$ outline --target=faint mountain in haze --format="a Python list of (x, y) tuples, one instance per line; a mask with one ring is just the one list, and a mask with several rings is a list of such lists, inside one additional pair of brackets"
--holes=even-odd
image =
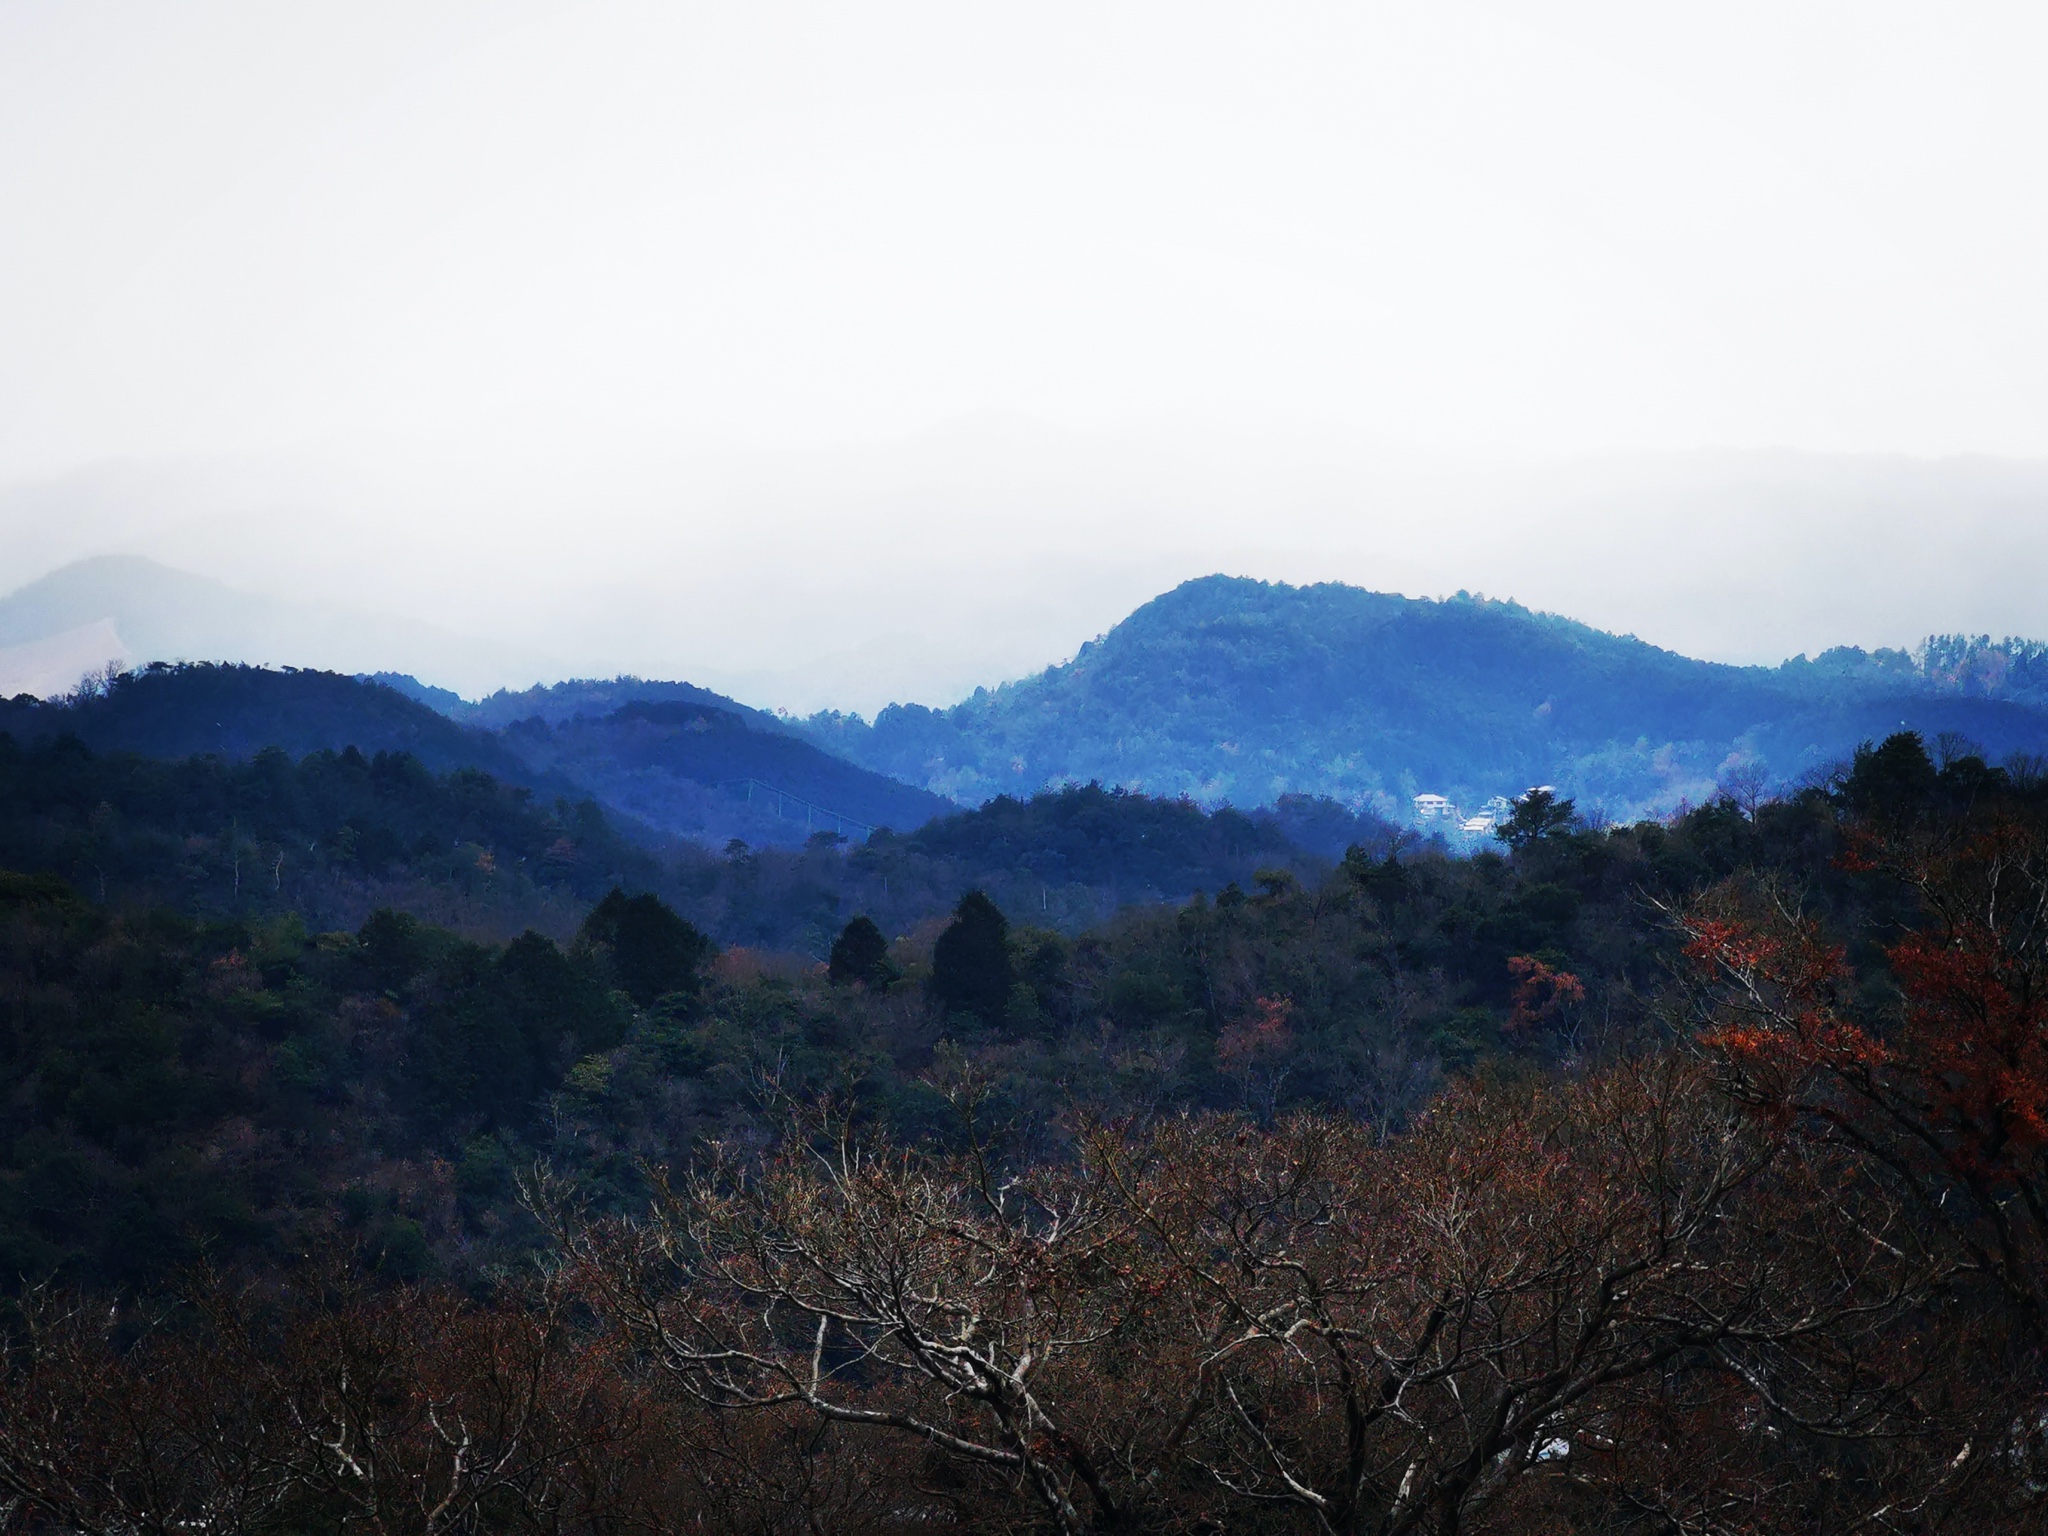
[(0, 698), (25, 694), (41, 698), (60, 695), (75, 687), (85, 675), (125, 661), (132, 652), (111, 618), (103, 618), (37, 639), (0, 647)]
[(1765, 666), (1842, 643), (1893, 645), (1936, 631), (2048, 636), (2048, 461), (1736, 450), (1553, 457), (1392, 455), (1306, 428), (1246, 437), (1208, 421), (1094, 432), (985, 415), (893, 439), (798, 450), (592, 455), (547, 478), (451, 449), (379, 470), (335, 458), (159, 459), (84, 467), (56, 482), (0, 486), (0, 592), (90, 554), (138, 554), (249, 593), (296, 594), (531, 648), (502, 671), (441, 669), (421, 654), (242, 651), (252, 659), (413, 674), (468, 696), (569, 676), (683, 678), (757, 705), (876, 712), (893, 700), (945, 704), (1065, 658), (1159, 592), (1212, 571), (1425, 595), (1484, 590), (1691, 656)]
[[(330, 604), (297, 603), (250, 593), (134, 556), (108, 554), (67, 565), (0, 598), (0, 694), (61, 692), (83, 672), (114, 660), (131, 666), (152, 661), (223, 661), (313, 667), (356, 673), (392, 668), (479, 690), (509, 675), (545, 675), (547, 658), (415, 621), (367, 614)], [(83, 664), (67, 680), (61, 676), (75, 658)], [(110, 640), (120, 649), (102, 655)]]
[(1911, 725), (1930, 737), (1956, 732), (1996, 755), (2048, 750), (2048, 713), (2022, 703), (1935, 686), (1904, 653), (1838, 652), (1772, 669), (1706, 663), (1511, 603), (1469, 597), (1423, 601), (1331, 583), (1301, 587), (1218, 576), (1188, 582), (1142, 607), (1067, 663), (943, 710), (893, 705), (872, 722), (825, 714), (804, 723), (812, 739), (871, 767), (971, 803), (1052, 783), (1099, 780), (1149, 792), (1254, 807), (1288, 793), (1323, 795), (1405, 819), (1415, 792), (1438, 792), (1468, 806), (1542, 782), (1627, 818), (1710, 796), (1726, 774), (1747, 768), (1785, 781), (1846, 756), (1857, 743)]

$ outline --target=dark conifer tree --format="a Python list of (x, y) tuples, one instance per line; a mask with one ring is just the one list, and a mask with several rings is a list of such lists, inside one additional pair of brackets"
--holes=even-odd
[(936, 941), (931, 986), (933, 997), (948, 1013), (968, 1012), (993, 1025), (1001, 1020), (1014, 978), (1007, 945), (1008, 921), (991, 899), (980, 890), (971, 890), (958, 903), (952, 922)]
[(873, 989), (885, 988), (901, 974), (888, 957), (886, 939), (877, 925), (864, 913), (850, 920), (831, 946), (827, 978), (836, 985), (860, 984)]
[(1926, 809), (1939, 781), (1937, 771), (1918, 732), (1903, 731), (1892, 734), (1874, 748), (1867, 741), (1857, 748), (1843, 792), (1844, 803), (1857, 814), (1881, 821), (1908, 819)]
[(615, 886), (587, 917), (578, 935), (577, 949), (604, 956), (616, 985), (643, 1008), (668, 993), (693, 996), (701, 985), (703, 969), (716, 951), (710, 940), (650, 892), (630, 897)]

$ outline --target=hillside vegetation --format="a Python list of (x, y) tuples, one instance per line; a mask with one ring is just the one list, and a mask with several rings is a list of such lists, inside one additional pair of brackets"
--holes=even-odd
[[(203, 754), (244, 761), (269, 748), (296, 759), (312, 752), (402, 753), (435, 772), (471, 767), (550, 799), (598, 800), (625, 835), (657, 843), (686, 838), (716, 849), (737, 838), (755, 845), (797, 845), (821, 828), (861, 835), (872, 825), (909, 829), (956, 808), (950, 801), (848, 762), (782, 729), (772, 718), (737, 706), (684, 702), (704, 690), (623, 680), (628, 690), (649, 688), (659, 697), (618, 703), (619, 685), (568, 685), (517, 697), (537, 712), (501, 721), (503, 729), (448, 718), (448, 696), (400, 676), (386, 682), (319, 671), (202, 663), (148, 668), (98, 679), (67, 699), (0, 701), (0, 730), (23, 742), (70, 736), (96, 749), (169, 759)], [(469, 711), (477, 719), (501, 720), (500, 699)]]
[[(2041, 781), (1899, 735), (1861, 751), (1833, 786), (1621, 829), (1589, 828), (1558, 801), (1527, 801), (1496, 852), (1466, 860), (1394, 843), (1061, 933), (971, 890), (925, 933), (892, 937), (853, 913), (824, 964), (719, 946), (652, 892), (606, 891), (564, 936), (476, 940), (390, 909), (324, 932), (292, 911), (192, 913), (187, 902), (102, 901), (46, 874), (0, 874), (0, 1484), (25, 1531), (232, 1530), (448, 1529), (412, 1512), (465, 1509), (457, 1530), (909, 1533), (913, 1531), (1612, 1534), (1886, 1529), (2038, 1530), (2048, 1139), (2047, 948), (2035, 919), (2048, 888), (2048, 792)], [(1167, 881), (1270, 850), (1271, 826), (1095, 789), (965, 814), (922, 853)], [(473, 780), (345, 754), (247, 766), (42, 762), (44, 780), (114, 796), (143, 772), (190, 803), (266, 781), (302, 827), (330, 801), (423, 827), (422, 844), (529, 835), (523, 801)], [(820, 843), (791, 858), (854, 859)]]
[(665, 867), (653, 854), (622, 837), (591, 800), (540, 802), (530, 791), (467, 767), (436, 774), (406, 753), (319, 750), (297, 760), (275, 747), (240, 762), (211, 756), (158, 761), (131, 753), (95, 753), (74, 736), (19, 743), (0, 733), (0, 867), (58, 875), (103, 904), (165, 904), (197, 918), (260, 921), (290, 913), (317, 928), (356, 926), (381, 906), (398, 908), (466, 932), (508, 937), (529, 926), (564, 935), (611, 885), (658, 882)]
[(679, 701), (634, 701), (598, 716), (573, 715), (553, 723), (537, 717), (510, 723), (498, 737), (530, 770), (573, 780), (607, 803), (661, 831), (718, 846), (735, 836), (759, 841), (798, 842), (821, 830), (859, 839), (878, 826), (907, 831), (957, 809), (956, 803), (847, 761), (795, 736), (757, 726), (735, 711)]
[(271, 747), (296, 758), (310, 752), (355, 747), (362, 753), (403, 752), (435, 771), (471, 766), (520, 783), (533, 778), (519, 758), (487, 732), (464, 727), (397, 691), (368, 681), (318, 670), (201, 663), (172, 666), (162, 663), (96, 680), (68, 698), (44, 701), (26, 697), (0, 701), (0, 729), (19, 741), (69, 735), (96, 749), (164, 759), (208, 755), (239, 761)]
[[(1250, 880), (1266, 866), (1305, 873), (1326, 866), (1352, 842), (1388, 845), (1393, 830), (1328, 802), (1296, 800), (1251, 817), (1087, 786), (950, 814), (903, 835), (883, 829), (859, 843), (826, 829), (793, 846), (661, 839), (588, 797), (549, 796), (467, 766), (436, 773), (405, 752), (358, 750), (344, 714), (323, 717), (342, 745), (293, 757), (273, 746), (247, 757), (150, 758), (130, 751), (96, 752), (73, 734), (0, 737), (0, 866), (58, 875), (103, 904), (168, 904), (194, 916), (259, 923), (292, 912), (317, 928), (357, 925), (379, 906), (397, 909), (477, 938), (505, 939), (528, 927), (565, 939), (588, 904), (614, 884), (656, 892), (721, 941), (821, 958), (850, 913), (864, 911), (899, 935), (939, 918), (969, 889), (985, 888), (1057, 930), (1075, 933), (1128, 905), (1168, 901)], [(40, 728), (76, 718), (75, 712), (40, 705), (27, 717)], [(802, 742), (777, 738), (793, 754), (823, 756)], [(191, 675), (207, 689), (215, 679), (202, 668)], [(707, 786), (707, 803), (729, 803)]]

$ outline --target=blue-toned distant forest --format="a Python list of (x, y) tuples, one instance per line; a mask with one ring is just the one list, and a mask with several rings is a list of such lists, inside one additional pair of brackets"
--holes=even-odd
[(2032, 642), (1936, 637), (1917, 654), (1844, 648), (1770, 669), (1709, 664), (1512, 603), (1462, 595), (1437, 602), (1331, 584), (1298, 587), (1216, 576), (1189, 582), (1144, 606), (1066, 663), (942, 709), (893, 705), (871, 721), (826, 713), (805, 722), (810, 738), (871, 767), (966, 801), (1086, 779), (1216, 803), (1256, 806), (1287, 792), (1320, 795), (1401, 817), (1415, 792), (1439, 792), (1468, 807), (1543, 782), (1618, 820), (1708, 799), (1731, 775), (1789, 784), (1843, 759), (1858, 742), (1912, 727), (1930, 741), (1960, 736), (1993, 756), (2048, 751), (2048, 651)]

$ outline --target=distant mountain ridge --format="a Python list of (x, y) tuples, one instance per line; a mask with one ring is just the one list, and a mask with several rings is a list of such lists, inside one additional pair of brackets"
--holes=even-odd
[[(95, 745), (169, 756), (210, 752), (243, 757), (262, 746), (411, 751), (435, 769), (475, 765), (510, 781), (593, 795), (653, 828), (705, 842), (796, 843), (814, 831), (909, 830), (960, 805), (1086, 782), (1252, 810), (1304, 795), (1406, 824), (1417, 792), (1432, 791), (1468, 809), (1540, 782), (1620, 819), (1703, 801), (1732, 779), (1793, 782), (1904, 726), (1973, 742), (1992, 756), (2048, 752), (2048, 645), (1986, 636), (1935, 636), (1914, 652), (1843, 647), (1767, 669), (1707, 663), (1513, 603), (1468, 596), (1426, 601), (1331, 583), (1301, 587), (1219, 576), (1190, 581), (1141, 607), (1066, 663), (942, 709), (892, 704), (872, 722), (832, 712), (794, 721), (683, 681), (583, 678), (472, 700), (396, 671), (361, 680), (310, 671), (194, 667), (147, 671), (109, 697), (81, 697), (74, 714), (18, 699), (0, 729), (75, 730)], [(63, 602), (60, 582), (0, 602), (0, 641), (91, 610)], [(108, 565), (120, 582), (147, 588), (161, 570), (140, 561)]]
[(435, 693), (406, 678), (412, 689), (322, 671), (208, 663), (177, 666), (158, 664), (99, 683), (63, 701), (0, 700), (0, 730), (24, 742), (71, 734), (96, 750), (170, 760), (206, 755), (241, 761), (274, 746), (295, 759), (323, 750), (408, 753), (436, 773), (471, 767), (548, 797), (593, 798), (623, 817), (627, 830), (645, 839), (661, 834), (721, 845), (734, 838), (758, 844), (799, 844), (817, 830), (858, 838), (877, 826), (907, 832), (959, 808), (949, 800), (850, 763), (787, 731), (761, 712), (684, 701), (722, 697), (686, 684), (652, 684), (657, 697), (586, 715), (567, 707), (578, 696), (597, 710), (612, 702), (599, 685), (551, 693), (556, 720), (520, 704), (503, 730), (451, 719), (418, 696)]
[(852, 763), (790, 733), (756, 726), (747, 713), (670, 698), (631, 701), (602, 715), (571, 715), (554, 723), (535, 715), (506, 726), (498, 737), (530, 767), (572, 777), (604, 800), (667, 832), (715, 842), (753, 827), (751, 840), (800, 841), (815, 831), (859, 838), (878, 826), (908, 832), (961, 808), (949, 799)]
[(459, 724), (388, 688), (355, 678), (309, 669), (276, 670), (241, 664), (203, 663), (178, 666), (156, 664), (67, 701), (0, 701), (0, 729), (23, 741), (60, 734), (73, 734), (95, 750), (167, 759), (212, 755), (231, 760), (248, 758), (270, 746), (297, 758), (311, 752), (355, 747), (364, 753), (406, 752), (435, 772), (474, 766), (513, 783), (534, 784), (534, 773), (494, 735)]
[[(1967, 737), (1994, 755), (2048, 750), (2048, 713), (2027, 698), (1990, 697), (1931, 682), (1904, 653), (1842, 650), (1772, 669), (1703, 662), (1512, 603), (1467, 596), (1423, 601), (1331, 583), (1302, 587), (1217, 576), (1190, 581), (1145, 605), (1066, 663), (944, 709), (891, 705), (872, 722), (826, 713), (803, 723), (812, 739), (865, 765), (968, 803), (1086, 779), (1215, 804), (1264, 805), (1286, 792), (1323, 795), (1404, 818), (1414, 793), (1433, 790), (1467, 805), (1541, 781), (1623, 818), (1708, 798), (1727, 774), (1745, 767), (1788, 782), (1904, 725)], [(2024, 641), (2005, 645), (2032, 666)]]
[(691, 683), (636, 678), (575, 679), (470, 701), (402, 674), (383, 673), (371, 679), (414, 698), (454, 720), (494, 732), (531, 768), (573, 777), (605, 802), (664, 832), (716, 844), (734, 838), (755, 843), (789, 843), (822, 831), (860, 839), (879, 826), (905, 833), (960, 808), (947, 798), (854, 764), (805, 738), (792, 722)]
[(605, 679), (569, 679), (553, 684), (537, 684), (524, 690), (501, 689), (479, 700), (468, 700), (451, 690), (428, 685), (405, 673), (371, 673), (371, 679), (403, 692), (459, 722), (496, 729), (538, 718), (553, 726), (580, 718), (600, 718), (630, 704), (670, 703), (718, 709), (736, 715), (755, 728), (787, 731), (779, 716), (746, 705), (723, 694), (687, 682), (652, 680), (626, 675)]

